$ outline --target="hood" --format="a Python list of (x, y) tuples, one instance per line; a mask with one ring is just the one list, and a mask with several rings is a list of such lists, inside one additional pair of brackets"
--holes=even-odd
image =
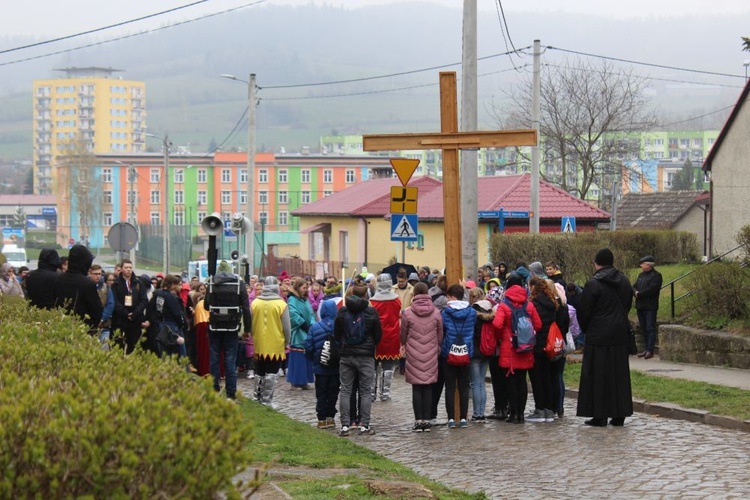
[(462, 300), (448, 300), (447, 304), (448, 308), (459, 310), (463, 309), (467, 309), (471, 307), (468, 301)]
[(489, 292), (489, 284), (494, 283), (499, 287), (503, 286), (502, 285), (501, 280), (498, 278), (491, 278), (486, 282), (484, 286), (485, 292)]
[(350, 312), (357, 313), (363, 311), (367, 308), (369, 303), (367, 299), (359, 297), (354, 295), (346, 297), (345, 301), (345, 305)]
[(505, 291), (504, 297), (508, 299), (515, 304), (521, 304), (526, 301), (527, 297), (527, 293), (526, 289), (518, 285), (513, 285)]
[(530, 271), (526, 268), (522, 266), (517, 268), (514, 272), (520, 276), (525, 281), (527, 281), (531, 275)]
[(259, 298), (266, 299), (270, 299), (281, 298), (280, 295), (279, 281), (273, 276), (270, 276), (265, 279)]
[(429, 295), (423, 294), (415, 295), (409, 309), (414, 312), (417, 316), (422, 317), (426, 317), (432, 314), (436, 309)]
[(618, 285), (622, 280), (622, 276), (620, 272), (614, 267), (609, 266), (602, 268), (595, 273), (594, 278), (603, 282), (611, 286), (614, 285)]
[[(447, 307), (443, 310), (443, 314), (448, 315), (454, 322), (459, 323), (465, 321), (473, 312), (474, 314), (473, 308), (469, 307), (468, 302), (462, 301), (449, 301)], [(457, 304), (461, 304), (461, 303), (465, 304), (465, 307), (457, 308), (454, 306)]]
[(480, 300), (473, 304), (472, 307), (477, 313), (478, 318), (479, 318), (486, 322), (493, 320), (495, 315), (492, 303), (488, 300)]
[(7, 262), (2, 264), (2, 266), (0, 266), (0, 278), (5, 279), (7, 279), (7, 275), (12, 266), (8, 263)]
[(77, 244), (70, 249), (68, 256), (68, 273), (87, 275), (88, 271), (92, 264), (94, 257), (86, 246)]
[(218, 284), (230, 282), (236, 282), (239, 277), (231, 272), (218, 272), (213, 278), (213, 283)]
[(143, 274), (138, 277), (139, 281), (143, 287), (147, 290), (151, 289), (152, 288), (152, 284), (151, 279), (147, 274)]
[(336, 302), (333, 300), (324, 300), (321, 304), (319, 308), (319, 312), (321, 321), (332, 328), (333, 323), (337, 314), (338, 310)]
[(384, 301), (395, 300), (399, 296), (394, 292), (392, 290), (392, 286), (393, 286), (391, 277), (389, 274), (383, 273), (378, 276), (377, 280), (377, 284), (376, 291), (372, 298), (374, 300), (380, 301)]
[(60, 267), (60, 257), (56, 249), (42, 249), (39, 255), (38, 264), (38, 269), (46, 270), (55, 271)]
[(537, 261), (533, 262), (529, 265), (529, 271), (535, 275), (539, 278), (546, 279), (547, 277), (545, 273), (544, 267), (542, 266), (541, 262)]

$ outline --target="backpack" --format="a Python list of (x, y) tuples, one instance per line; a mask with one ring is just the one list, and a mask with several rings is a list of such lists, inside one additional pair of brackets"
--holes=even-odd
[(497, 348), (498, 342), (495, 336), (495, 329), (492, 323), (488, 321), (481, 325), (479, 351), (484, 356), (491, 357), (497, 354), (496, 350)]
[(520, 353), (532, 351), (534, 349), (536, 341), (536, 335), (527, 310), (527, 301), (523, 303), (520, 307), (515, 307), (507, 298), (504, 302), (509, 308), (511, 312), (511, 322), (512, 342), (514, 350)]
[(338, 344), (332, 332), (328, 332), (324, 341), (318, 360), (320, 365), (331, 368), (338, 366), (340, 357)]
[(343, 318), (344, 322), (344, 343), (351, 346), (363, 344), (366, 338), (364, 316), (362, 312), (356, 313), (351, 313), (348, 309), (345, 313)]

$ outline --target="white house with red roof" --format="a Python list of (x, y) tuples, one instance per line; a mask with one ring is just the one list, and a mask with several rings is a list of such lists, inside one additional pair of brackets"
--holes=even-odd
[[(390, 187), (399, 185), (398, 179), (392, 178), (363, 182), (293, 211), (291, 215), (300, 217), (300, 233), (308, 236), (300, 238), (300, 257), (307, 260), (346, 262), (352, 269), (366, 264), (371, 271), (384, 266), (394, 257), (401, 261), (402, 244), (390, 241)], [(408, 184), (419, 188), (417, 209), (419, 238), (417, 243), (407, 244), (404, 253), (406, 263), (442, 268), (445, 264), (444, 239), (444, 214), (442, 182), (429, 177), (417, 177)], [(574, 217), (577, 232), (593, 231), (599, 223), (609, 222), (609, 214), (544, 181), (540, 181), (540, 232), (560, 233), (563, 218)], [(506, 176), (479, 177), (477, 191), (479, 212), (528, 212), (530, 204), (530, 174)], [(478, 213), (479, 233), (478, 249), (480, 261), (489, 259), (489, 240), (493, 234), (501, 231), (497, 216), (480, 218)], [(528, 217), (504, 219), (504, 232), (528, 232), (529, 223)]]

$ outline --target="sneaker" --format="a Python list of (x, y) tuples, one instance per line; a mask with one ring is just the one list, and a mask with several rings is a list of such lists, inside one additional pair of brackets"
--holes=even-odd
[(460, 428), (468, 428), (468, 423), (466, 419), (461, 419), (459, 425)]
[(255, 374), (254, 370), (249, 370), (247, 373), (247, 379), (253, 379), (255, 378)]
[(553, 422), (555, 419), (555, 414), (552, 410), (546, 409), (544, 411), (544, 422)]
[(375, 431), (368, 426), (370, 425), (364, 425), (360, 427), (359, 432), (360, 435), (371, 435), (375, 434)]
[(564, 415), (564, 409), (561, 409), (557, 411), (557, 418), (562, 419)]
[(186, 369), (188, 373), (196, 373), (198, 372), (197, 368), (193, 365), (192, 364), (188, 364)]
[(381, 396), (380, 399), (381, 402), (386, 402), (391, 400), (391, 396), (387, 396)]
[(456, 427), (456, 423), (454, 419), (449, 419), (447, 425), (449, 429), (455, 429)]
[(431, 432), (431, 430), (432, 424), (428, 421), (424, 421), (423, 424), (423, 428), (424, 432)]
[(545, 416), (543, 411), (538, 409), (535, 409), (534, 411), (525, 417), (525, 421), (526, 420), (530, 422), (545, 422)]
[(438, 421), (437, 418), (434, 418), (429, 421), (429, 422), (431, 426), (436, 426), (438, 425)]
[(350, 430), (348, 426), (342, 426), (342, 427), (339, 434), (340, 436), (345, 437), (349, 436), (350, 432)]
[(415, 422), (413, 429), (416, 432), (424, 432), (425, 428), (424, 429), (424, 424), (421, 422)]

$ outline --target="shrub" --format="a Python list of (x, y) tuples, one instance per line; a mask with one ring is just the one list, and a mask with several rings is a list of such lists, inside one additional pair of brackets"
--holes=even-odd
[(252, 436), (250, 427), (244, 422), (236, 405), (220, 397), (205, 380), (191, 376), (173, 360), (158, 358), (143, 351), (125, 357), (120, 349), (102, 350), (80, 322), (57, 311), (42, 311), (19, 304), (0, 304), (0, 458), (0, 498), (44, 497), (53, 498), (88, 496), (96, 498), (127, 497), (192, 497), (209, 498), (221, 490), (236, 498), (239, 493), (231, 481), (232, 477), (251, 461), (247, 445)]
[(695, 290), (689, 298), (690, 314), (693, 320), (707, 326), (716, 327), (725, 327), (729, 320), (746, 319), (750, 313), (748, 306), (750, 302), (750, 274), (737, 263), (718, 262), (703, 266), (690, 276), (686, 278), (689, 289)]

